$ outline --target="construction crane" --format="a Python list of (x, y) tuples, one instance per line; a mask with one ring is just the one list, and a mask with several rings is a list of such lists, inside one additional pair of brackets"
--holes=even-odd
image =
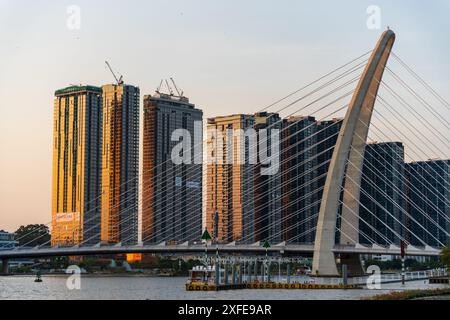
[(109, 69), (114, 77), (116, 81), (117, 85), (121, 85), (125, 82), (123, 82), (123, 77), (121, 74), (119, 78), (117, 78), (117, 77), (113, 70), (108, 62), (109, 61), (105, 61), (106, 64)]
[(165, 82), (171, 96), (175, 95), (173, 93), (173, 91), (168, 82), (166, 78)]
[(175, 82), (172, 77), (170, 79), (173, 84), (173, 85), (175, 89), (178, 94), (179, 97), (182, 97), (184, 92), (182, 91), (181, 90), (181, 94)]
[(165, 80), (162, 79), (157, 89), (156, 90), (157, 93), (160, 93), (161, 88), (163, 84), (163, 81)]

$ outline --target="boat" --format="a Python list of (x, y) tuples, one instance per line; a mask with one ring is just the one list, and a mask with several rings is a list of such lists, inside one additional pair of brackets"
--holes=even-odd
[(186, 288), (198, 287), (201, 286), (201, 287), (208, 286), (214, 286), (215, 284), (215, 279), (216, 275), (215, 266), (194, 266), (189, 272), (189, 278), (186, 284)]
[(176, 275), (175, 272), (161, 272), (157, 275), (160, 277), (174, 277)]

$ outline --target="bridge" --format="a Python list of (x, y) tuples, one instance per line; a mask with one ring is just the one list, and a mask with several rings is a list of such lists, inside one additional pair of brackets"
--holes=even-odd
[[(36, 258), (60, 256), (73, 256), (80, 255), (84, 256), (95, 255), (110, 255), (130, 253), (142, 253), (161, 254), (184, 255), (205, 254), (205, 244), (193, 244), (167, 245), (163, 243), (158, 245), (136, 245), (126, 246), (120, 245), (87, 246), (81, 247), (77, 246), (71, 247), (26, 248), (4, 251), (0, 251), (0, 259), (4, 260), (18, 258)], [(335, 254), (340, 253), (382, 255), (387, 255), (400, 256), (400, 247), (392, 245), (388, 246), (373, 245), (371, 246), (359, 244), (355, 246), (349, 245), (335, 245), (332, 250)], [(220, 254), (265, 254), (266, 250), (258, 243), (253, 244), (224, 244), (214, 245), (206, 249), (206, 253), (213, 255), (217, 252)], [(269, 247), (267, 251), (271, 255), (293, 255), (312, 254), (314, 251), (314, 244), (289, 244), (282, 243)], [(440, 254), (440, 249), (431, 247), (426, 247), (420, 248), (409, 246), (406, 250), (406, 255), (413, 256), (436, 256)]]
[[(426, 228), (431, 226), (449, 240), (450, 234), (449, 186), (436, 181), (430, 186), (422, 183), (421, 188), (444, 204), (443, 209), (422, 195), (420, 190), (413, 186), (408, 192), (398, 189), (387, 176), (387, 172), (397, 174), (395, 166), (387, 168), (368, 168), (380, 183), (369, 182), (374, 190), (385, 197), (387, 203), (380, 203), (375, 199), (371, 199), (377, 210), (370, 209), (361, 201), (362, 197), (371, 198), (362, 188), (365, 151), (369, 140), (375, 138), (400, 138), (411, 143), (409, 153), (413, 156), (429, 159), (447, 155), (444, 150), (450, 150), (448, 137), (444, 134), (449, 128), (449, 124), (437, 109), (432, 106), (387, 66), (395, 40), (395, 33), (388, 29), (381, 36), (374, 49), (295, 92), (302, 90), (335, 73), (339, 74), (318, 88), (274, 112), (282, 111), (339, 81), (343, 83), (293, 112), (305, 112), (306, 108), (326, 98), (330, 99), (316, 111), (320, 113), (327, 107), (335, 107), (330, 116), (341, 110), (346, 110), (341, 127), (338, 131), (335, 146), (324, 151), (332, 150), (332, 158), (319, 164), (328, 164), (328, 170), (321, 178), (325, 179), (324, 185), (309, 192), (315, 194), (322, 192), (320, 199), (306, 204), (295, 212), (281, 218), (288, 231), (303, 224), (309, 224), (316, 219), (317, 223), (302, 234), (266, 248), (244, 236), (240, 241), (227, 244), (210, 245), (185, 243), (177, 245), (157, 244), (126, 245), (126, 241), (113, 245), (87, 245), (90, 239), (85, 239), (80, 245), (64, 247), (53, 247), (43, 246), (28, 248), (24, 245), (13, 250), (0, 251), (5, 273), (9, 259), (22, 258), (37, 258), (59, 256), (78, 256), (141, 253), (184, 255), (203, 253), (229, 255), (256, 255), (260, 254), (281, 255), (313, 255), (313, 274), (326, 277), (339, 275), (337, 260), (349, 266), (349, 271), (355, 275), (363, 273), (359, 257), (363, 254), (400, 256), (400, 245), (391, 238), (402, 239), (406, 244), (405, 255), (436, 257), (445, 243)], [(402, 116), (378, 92), (382, 89), (391, 94), (396, 103), (406, 108), (410, 103), (382, 79), (386, 70), (401, 86), (424, 106), (433, 120), (423, 117), (414, 107), (409, 111), (421, 122), (427, 124), (428, 136), (433, 136), (446, 147), (440, 148), (418, 129), (401, 121)], [(398, 57), (394, 54), (395, 59), (449, 111), (450, 105), (440, 96)], [(408, 128), (408, 134), (400, 135), (398, 128), (374, 108), (377, 103), (389, 107), (390, 115), (397, 117), (397, 121)], [(370, 234), (362, 233), (360, 211), (362, 207), (382, 227), (383, 231), (368, 225)], [(320, 207), (319, 213), (297, 220), (290, 226), (293, 217), (299, 216), (314, 205)], [(430, 213), (426, 212), (410, 199), (411, 194), (423, 200), (437, 218), (432, 218)], [(315, 231), (315, 243), (297, 243), (299, 237)], [(424, 148), (418, 148), (412, 140), (413, 136), (422, 141), (431, 152), (422, 154)], [(357, 81), (356, 88), (334, 99), (331, 97)], [(419, 214), (419, 218), (398, 205), (400, 200), (405, 202)], [(307, 173), (317, 170), (317, 166), (299, 174), (307, 181), (292, 192), (309, 183)], [(334, 105), (342, 99), (351, 96), (350, 102), (338, 108)], [(387, 225), (386, 220), (395, 221), (404, 232)], [(393, 133), (391, 137), (385, 135), (386, 129), (377, 127), (390, 125)], [(364, 67), (361, 74), (348, 80), (349, 76)], [(401, 220), (396, 211), (408, 218), (409, 224)], [(436, 122), (444, 126), (443, 133), (436, 129)], [(388, 194), (388, 190), (394, 190), (398, 201)], [(360, 236), (368, 240), (369, 244), (360, 244)], [(189, 217), (186, 227), (190, 227), (190, 220), (195, 221), (194, 217)], [(280, 237), (280, 231), (273, 233), (274, 238)], [(168, 226), (157, 226), (167, 232)], [(405, 239), (404, 233), (409, 233), (410, 240)], [(294, 94), (290, 94), (277, 102), (283, 101)], [(269, 225), (263, 228), (265, 232), (273, 226)], [(385, 244), (380, 244), (375, 238), (382, 239)], [(386, 217), (385, 221), (380, 218), (380, 212)], [(374, 118), (378, 120), (377, 126), (372, 123)], [(421, 245), (412, 245), (413, 239)], [(298, 165), (287, 170), (299, 169)], [(430, 239), (438, 245), (430, 245)], [(416, 229), (411, 228), (411, 224), (416, 225)], [(127, 221), (121, 221), (125, 227)], [(378, 154), (376, 158), (384, 158)], [(431, 172), (434, 168), (426, 168)]]

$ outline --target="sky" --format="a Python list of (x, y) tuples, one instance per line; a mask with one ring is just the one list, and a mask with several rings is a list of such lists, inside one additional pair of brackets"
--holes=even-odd
[[(262, 107), (373, 48), (382, 31), (388, 26), (396, 32), (397, 38), (394, 51), (441, 94), (446, 100), (450, 100), (450, 36), (449, 1), (423, 1), (417, 0), (383, 1), (347, 0), (343, 1), (257, 0), (172, 0), (86, 1), (0, 0), (0, 229), (15, 231), (21, 224), (50, 222), (51, 212), (52, 128), (54, 90), (73, 84), (102, 85), (114, 81), (103, 61), (108, 60), (114, 69), (124, 76), (126, 82), (140, 87), (141, 95), (153, 93), (162, 78), (173, 77), (191, 101), (204, 111), (204, 117), (238, 113), (253, 113)], [(381, 29), (369, 29), (367, 8), (372, 5), (380, 7)], [(72, 15), (66, 11), (73, 5), (80, 9), (80, 29), (67, 22)], [(440, 130), (438, 118), (433, 120), (441, 134), (448, 134), (448, 127)], [(449, 112), (436, 103), (437, 110), (450, 117)], [(449, 157), (449, 150), (438, 146), (443, 155)], [(439, 156), (430, 149), (429, 157)]]

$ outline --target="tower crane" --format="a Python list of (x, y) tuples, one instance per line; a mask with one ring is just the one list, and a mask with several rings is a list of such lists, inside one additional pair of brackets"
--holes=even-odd
[(181, 94), (175, 82), (172, 77), (170, 79), (173, 84), (173, 85), (175, 89), (178, 94), (179, 97), (182, 97), (184, 92), (182, 91), (181, 90)]
[(165, 80), (162, 79), (157, 89), (156, 90), (157, 93), (160, 93), (161, 88), (163, 84), (163, 81)]
[(113, 70), (108, 62), (109, 61), (105, 61), (105, 63), (114, 77), (116, 81), (116, 82), (118, 85), (122, 85), (124, 83), (123, 81), (123, 77), (121, 74), (119, 78), (117, 78), (117, 77)]
[(166, 78), (165, 82), (171, 96), (175, 95), (173, 93), (173, 91), (168, 82)]

